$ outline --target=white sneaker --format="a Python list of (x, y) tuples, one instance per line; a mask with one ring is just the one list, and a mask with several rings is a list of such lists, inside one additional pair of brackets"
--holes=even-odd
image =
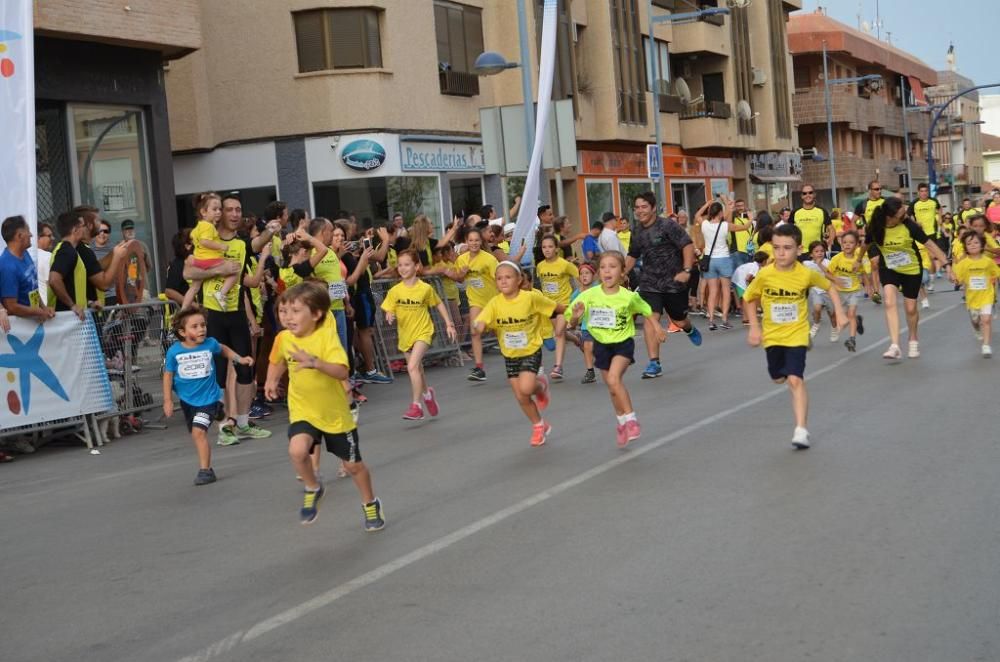
[(919, 341), (909, 341), (908, 346), (908, 358), (920, 358)]
[(895, 344), (891, 344), (886, 352), (882, 355), (884, 359), (897, 360), (902, 358), (902, 354), (901, 350), (899, 346)]
[(809, 436), (808, 429), (801, 427), (796, 427), (793, 434), (792, 445), (796, 450), (804, 450), (810, 448)]
[(836, 328), (832, 328), (830, 336), (830, 343), (834, 343), (838, 342), (840, 335), (840, 331)]
[(818, 333), (820, 326), (819, 324), (813, 323), (810, 327), (810, 339), (815, 338)]
[(921, 301), (921, 309), (928, 309), (930, 308), (929, 299), (926, 298)]
[(992, 358), (992, 350), (990, 345), (982, 345), (981, 351), (983, 358)]
[(926, 289), (929, 293), (934, 291), (934, 285), (932, 281), (927, 284)]

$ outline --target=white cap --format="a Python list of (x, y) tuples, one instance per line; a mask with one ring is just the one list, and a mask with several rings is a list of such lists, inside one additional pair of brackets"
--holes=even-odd
[(501, 217), (489, 220), (489, 225), (492, 226), (503, 226), (505, 220)]
[(504, 235), (509, 234), (514, 232), (516, 228), (516, 223), (511, 222), (506, 224), (503, 229)]

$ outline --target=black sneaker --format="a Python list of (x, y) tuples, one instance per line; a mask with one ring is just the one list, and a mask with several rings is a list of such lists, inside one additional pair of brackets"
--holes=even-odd
[(731, 330), (733, 327), (726, 321), (724, 321), (719, 324), (719, 328), (723, 330)]
[(845, 346), (849, 352), (856, 352), (856, 340), (854, 337), (850, 337), (844, 342)]
[(319, 503), (324, 495), (325, 491), (321, 483), (317, 491), (304, 490), (303, 505), (300, 511), (300, 523), (304, 525), (312, 524), (318, 516)]
[(467, 378), (470, 381), (486, 381), (486, 373), (482, 368), (476, 367), (471, 370), (471, 371)]
[(377, 498), (370, 503), (363, 505), (364, 519), (364, 527), (367, 532), (375, 532), (383, 529), (385, 525), (385, 521), (380, 500)]
[(217, 478), (215, 472), (211, 467), (207, 469), (199, 469), (199, 470), (194, 481), (194, 486), (200, 486), (216, 482)]
[(862, 315), (857, 315), (856, 319), (857, 335), (864, 335), (863, 317)]
[(596, 382), (595, 370), (592, 368), (586, 370), (585, 374), (581, 381), (582, 384), (588, 384)]
[(711, 331), (715, 331), (719, 328), (715, 322), (714, 321), (709, 323), (708, 330)]

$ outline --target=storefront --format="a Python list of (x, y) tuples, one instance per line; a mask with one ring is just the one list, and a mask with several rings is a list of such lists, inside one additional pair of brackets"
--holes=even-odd
[(801, 156), (793, 152), (766, 152), (750, 154), (747, 158), (747, 167), (751, 182), (749, 208), (755, 211), (766, 211), (775, 215), (782, 207), (791, 207), (790, 185), (801, 181), (802, 169)]
[[(577, 184), (579, 207), (582, 211), (580, 225), (584, 228), (599, 220), (604, 212), (611, 211), (632, 221), (632, 201), (638, 193), (659, 189), (647, 176), (645, 152), (615, 152), (584, 149), (579, 152)], [(663, 164), (669, 198), (664, 206), (671, 211), (686, 209), (692, 214), (710, 197), (727, 194), (732, 190), (733, 164), (730, 158), (686, 156), (678, 148), (665, 146)]]

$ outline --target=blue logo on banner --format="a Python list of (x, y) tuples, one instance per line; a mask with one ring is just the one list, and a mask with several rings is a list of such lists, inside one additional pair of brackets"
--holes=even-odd
[(381, 144), (373, 140), (356, 140), (347, 144), (341, 151), (341, 158), (346, 167), (356, 171), (366, 172), (374, 170), (382, 166), (386, 158), (386, 150)]
[(23, 343), (12, 334), (6, 337), (14, 353), (12, 354), (0, 354), (0, 367), (13, 369), (19, 371), (20, 390), (20, 399), (23, 410), (26, 414), (30, 411), (31, 391), (31, 377), (34, 376), (63, 400), (69, 401), (69, 398), (56, 375), (41, 357), (40, 352), (44, 336), (44, 326), (39, 324), (31, 338), (27, 343)]

